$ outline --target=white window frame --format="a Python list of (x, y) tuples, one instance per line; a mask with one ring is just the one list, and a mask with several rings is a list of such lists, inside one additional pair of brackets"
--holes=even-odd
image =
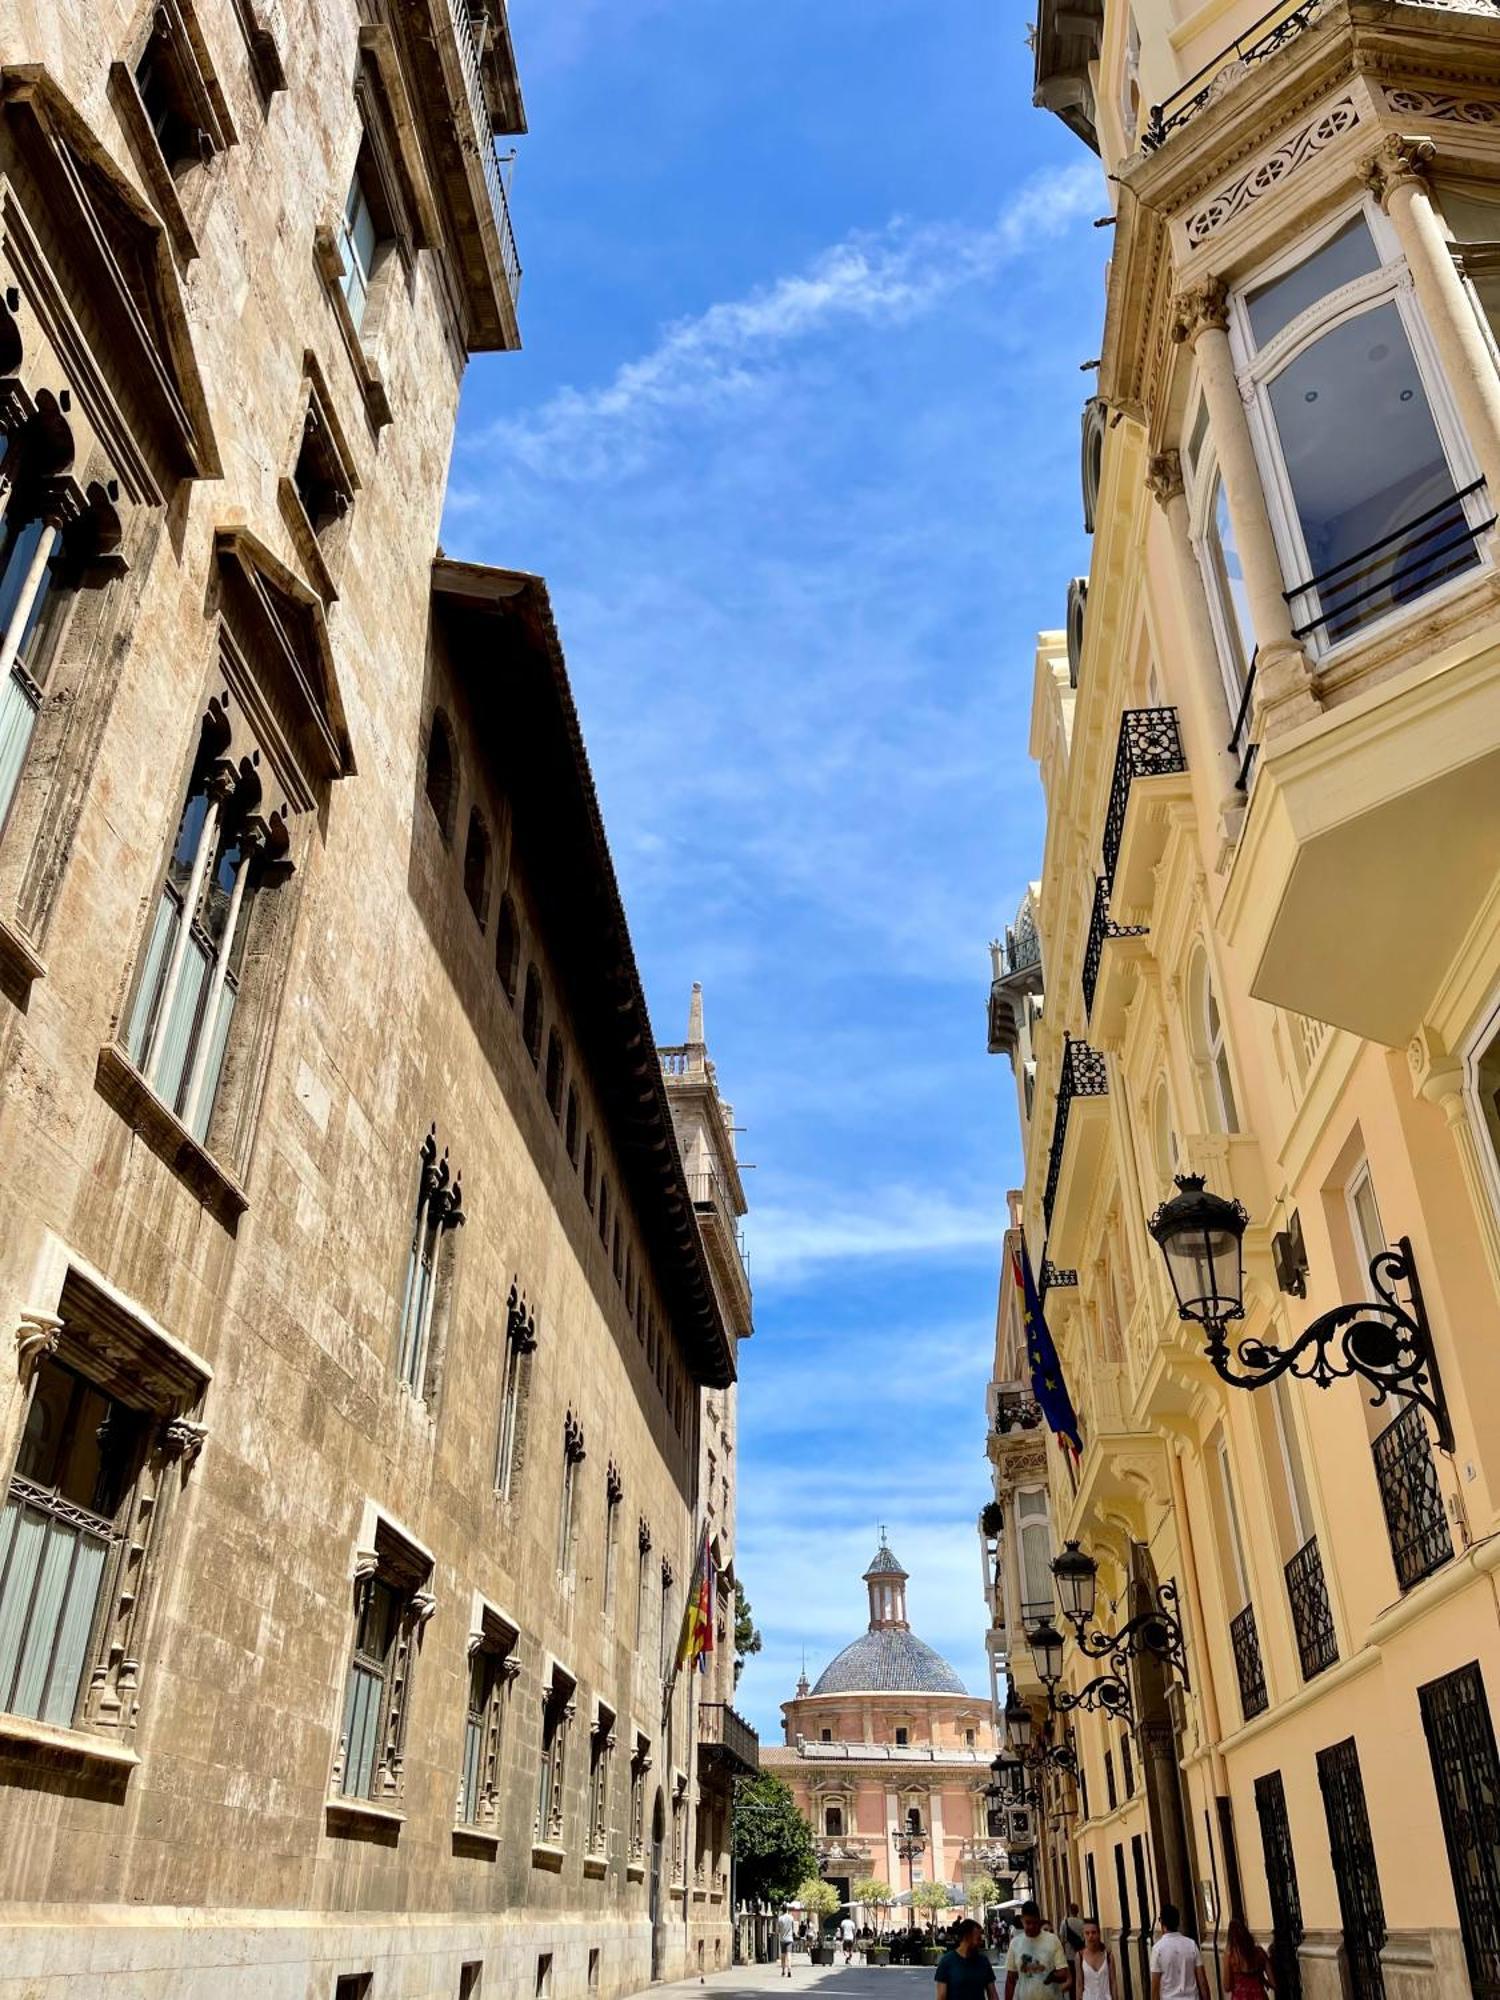
[[(1190, 1044), (1204, 1099), (1204, 1108), (1216, 1133), (1230, 1137), (1240, 1133), (1239, 1103), (1223, 1008), (1218, 1001), (1213, 968), (1206, 948), (1200, 946), (1190, 962), (1188, 972), (1188, 1001), (1190, 1013)], [(1216, 1035), (1209, 1017), (1210, 1004), (1218, 1018)]]
[(1480, 1018), (1480, 1023), (1468, 1040), (1462, 1054), (1463, 1076), (1462, 1095), (1470, 1125), (1481, 1158), (1482, 1170), (1496, 1214), (1500, 1218), (1500, 1146), (1490, 1132), (1479, 1090), (1479, 1064), (1490, 1046), (1500, 1040), (1500, 993), (1496, 993)]
[[(1295, 1429), (1295, 1418), (1290, 1399), (1289, 1378), (1281, 1375), (1271, 1386), (1270, 1402), (1274, 1431), (1280, 1456), (1295, 1549), (1303, 1548), (1317, 1531), (1311, 1514), (1311, 1491), (1307, 1481), (1306, 1464)], [(1306, 1510), (1299, 1494), (1299, 1485), (1306, 1491), (1307, 1505)]]
[(1377, 1242), (1370, 1242), (1359, 1209), (1357, 1197), (1362, 1189), (1367, 1190), (1383, 1232), (1384, 1220), (1368, 1160), (1362, 1158), (1345, 1185), (1345, 1198), (1352, 1240), (1359, 1263), (1361, 1281), (1365, 1277), (1374, 1258), (1388, 1248), (1388, 1242), (1383, 1233)]
[[(1367, 195), (1339, 209), (1317, 230), (1246, 276), (1230, 296), (1229, 338), (1273, 533), (1287, 588), (1314, 573), (1269, 402), (1270, 384), (1293, 359), (1336, 327), (1378, 304), (1394, 302), (1411, 346), (1413, 358), (1456, 492), (1477, 480), (1481, 470), (1468, 443), (1394, 228), (1373, 196)], [(1305, 262), (1358, 216), (1364, 216), (1380, 261), (1376, 270), (1322, 297), (1279, 330), (1264, 347), (1257, 347), (1250, 323), (1246, 296)], [(1493, 566), (1494, 531), (1475, 538), (1476, 565), (1410, 602), (1373, 618), (1333, 643), (1320, 625), (1301, 641), (1313, 657), (1323, 662), (1366, 646), (1375, 636), (1411, 618), (1425, 616), (1446, 597), (1466, 588)], [(1469, 526), (1479, 528), (1500, 499), (1477, 492), (1461, 503)], [(1315, 592), (1300, 592), (1289, 603), (1293, 625), (1301, 627), (1322, 611)]]
[[(1211, 426), (1206, 430), (1195, 468), (1186, 446), (1181, 453), (1189, 502), (1189, 537), (1203, 584), (1224, 695), (1231, 720), (1238, 717), (1254, 661), (1254, 634), (1242, 634), (1232, 603), (1227, 602), (1218, 567), (1209, 546), (1219, 540), (1214, 502), (1222, 484)], [(1199, 409), (1207, 410), (1201, 388), (1196, 388), (1189, 406), (1195, 422)]]
[(1248, 1567), (1239, 1516), (1227, 1438), (1220, 1427), (1214, 1447), (1215, 1466), (1224, 1514), (1227, 1540), (1240, 1600), (1231, 1615), (1236, 1616), (1252, 1602)]

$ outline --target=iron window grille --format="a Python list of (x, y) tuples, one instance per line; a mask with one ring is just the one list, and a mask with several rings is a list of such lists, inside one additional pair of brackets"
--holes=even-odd
[(1425, 1418), (1418, 1404), (1410, 1403), (1374, 1440), (1371, 1448), (1399, 1586), (1404, 1592), (1452, 1559), (1453, 1544)]
[(1231, 1620), (1230, 1629), (1243, 1718), (1247, 1722), (1267, 1709), (1269, 1702), (1259, 1641), (1253, 1606), (1248, 1604)]
[(1316, 1754), (1343, 1930), (1343, 1938), (1352, 2000), (1383, 2000), (1384, 1988), (1381, 1954), (1388, 1933), (1356, 1742), (1352, 1736)]
[(1102, 841), (1105, 876), (1112, 887), (1122, 841), (1131, 788), (1137, 779), (1177, 774), (1187, 770), (1175, 707), (1163, 706), (1123, 711)]
[(1473, 1662), (1417, 1690), (1434, 1774), (1471, 1985), (1476, 2000), (1500, 2000), (1500, 1767), (1490, 1709), (1479, 1664)]
[(1303, 1680), (1310, 1680), (1337, 1662), (1339, 1656), (1337, 1640), (1320, 1552), (1315, 1535), (1286, 1564), (1285, 1573)]
[(1263, 1859), (1272, 1916), (1271, 1954), (1278, 2000), (1302, 2000), (1299, 1949), (1304, 1933), (1295, 1858), (1281, 1772), (1277, 1769), (1256, 1779), (1253, 1791), (1261, 1832)]

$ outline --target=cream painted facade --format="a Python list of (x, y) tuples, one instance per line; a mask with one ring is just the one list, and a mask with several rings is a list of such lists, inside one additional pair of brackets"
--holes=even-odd
[(59, 7), (0, 0), (0, 1315), (0, 1984), (2, 2000), (437, 2000), (621, 1992), (729, 1959), (727, 1783), (755, 1746), (727, 1705), (729, 1684), (673, 1675), (677, 1636), (705, 1514), (732, 1576), (733, 1483), (705, 1494), (707, 1432), (722, 1444), (748, 1302), (681, 1162), (693, 1115), (658, 1060), (545, 584), (535, 576), (445, 560), (435, 543), (467, 355), (516, 346), (518, 266), (495, 137), (525, 130), (503, 5), (426, 0), (183, 0)]
[[(1500, 1313), (1500, 645), (1494, 517), (1499, 487), (1500, 48), (1489, 8), (1341, 0), (1289, 9), (1098, 0), (1040, 10), (1037, 95), (1101, 153), (1116, 214), (1097, 396), (1084, 412), (1083, 473), (1091, 568), (1069, 591), (1068, 628), (1039, 641), (1030, 732), (1048, 806), (1031, 962), (1008, 940), (991, 991), (991, 1043), (1015, 1064), (1026, 1155), (1020, 1218), (1083, 1428), (1081, 1466), (1049, 1447), (1052, 1532), (1099, 1558), (1099, 1625), (1112, 1629), (1172, 1584), (1186, 1635), (1187, 1678), (1133, 1660), (1134, 1731), (1074, 1710), (1083, 1781), (1054, 1817), (1067, 1891), (1098, 1907), (1143, 1993), (1142, 1932), (1171, 1897), (1215, 1950), (1236, 1905), (1276, 1953), (1283, 1993), (1409, 1996), (1500, 1992), (1500, 1843), (1494, 1713), (1500, 1693), (1500, 1447), (1493, 1331)], [(1255, 1369), (1257, 1342), (1284, 1350), (1328, 1310), (1378, 1297), (1385, 1248), (1409, 1242), (1452, 1436), (1413, 1403), (1347, 1380), (1230, 1388), (1205, 1360), (1203, 1329), (1181, 1320), (1147, 1219), (1187, 1169), (1246, 1207), (1244, 1302), (1230, 1366)], [(1076, 1692), (1097, 1669), (1068, 1638), (1063, 1686)]]

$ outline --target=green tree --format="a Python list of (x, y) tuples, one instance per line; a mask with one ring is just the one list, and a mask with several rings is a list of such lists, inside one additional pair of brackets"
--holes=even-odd
[(809, 1913), (817, 1919), (820, 1933), (822, 1920), (835, 1914), (839, 1907), (839, 1897), (833, 1885), (823, 1879), (813, 1876), (803, 1881), (797, 1892), (797, 1899)]
[(746, 1658), (762, 1651), (762, 1637), (754, 1624), (752, 1610), (742, 1584), (737, 1579), (735, 1583), (735, 1621), (734, 1625), (735, 1679), (736, 1687)]
[(882, 1927), (883, 1914), (891, 1907), (894, 1898), (887, 1883), (871, 1878), (857, 1882), (852, 1889), (852, 1897), (855, 1903), (875, 1911), (877, 1933)]
[(971, 1877), (967, 1885), (967, 1895), (971, 1904), (977, 1905), (982, 1921), (989, 1906), (1000, 1901), (999, 1885), (989, 1873), (982, 1873)]
[(926, 1881), (916, 1885), (912, 1894), (912, 1904), (914, 1908), (929, 1911), (929, 1929), (935, 1928), (935, 1917), (938, 1910), (947, 1910), (950, 1906), (950, 1896), (946, 1884), (934, 1881)]
[(732, 1845), (737, 1864), (737, 1892), (748, 1901), (781, 1902), (789, 1898), (817, 1864), (811, 1827), (786, 1784), (772, 1773), (765, 1772), (736, 1784), (732, 1812)]

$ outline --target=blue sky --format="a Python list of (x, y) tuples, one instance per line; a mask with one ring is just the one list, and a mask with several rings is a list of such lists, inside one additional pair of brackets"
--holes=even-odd
[(865, 1625), (864, 1568), (883, 1520), (909, 1571), (913, 1626), (985, 1687), (975, 1514), (986, 1495), (984, 1411), (1005, 1190), (1019, 1174), (1009, 1072), (983, 1049), (989, 939), (1012, 912), (1040, 853), (1040, 795), (1025, 749), (1035, 631), (1061, 623), (1066, 579), (1084, 565), (1076, 423), (1102, 314), (1104, 192), (1096, 164), (1056, 122), (1031, 109), (1024, 12), (970, 0), (511, 0), (532, 135), (521, 141), (512, 202), (523, 261), (523, 354), (478, 359), (468, 378), (443, 540), (451, 554), (544, 572), (551, 585), (659, 1039), (681, 1039), (691, 980), (704, 981), (710, 1044), (744, 1132), (757, 1334), (741, 1355), (740, 1564), (766, 1643), (741, 1685), (741, 1706), (772, 1737), (805, 1650), (812, 1673)]

